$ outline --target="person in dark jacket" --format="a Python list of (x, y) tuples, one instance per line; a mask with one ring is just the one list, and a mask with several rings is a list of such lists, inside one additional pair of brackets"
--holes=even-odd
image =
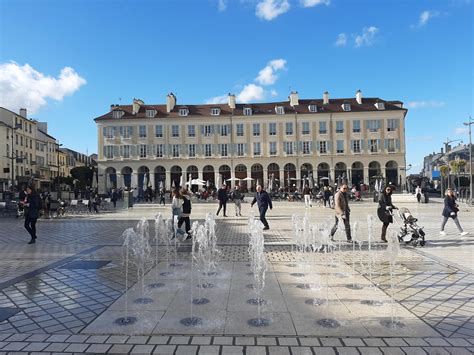
[(259, 209), (260, 216), (260, 220), (263, 224), (264, 226), (263, 230), (270, 230), (269, 225), (266, 219), (266, 213), (269, 207), (271, 211), (272, 207), (273, 208), (271, 199), (267, 192), (263, 190), (261, 185), (257, 185), (256, 190), (257, 191), (255, 196), (251, 204), (251, 208), (256, 202)]
[(186, 239), (190, 239), (192, 237), (190, 233), (191, 227), (190, 218), (192, 206), (191, 205), (191, 197), (187, 188), (183, 188), (180, 192), (180, 195), (183, 201), (182, 202), (182, 211), (180, 216), (178, 220), (178, 228), (181, 228), (182, 224), (185, 223), (185, 230), (187, 235)]
[(446, 196), (444, 200), (444, 208), (442, 213), (443, 217), (443, 222), (442, 222), (440, 234), (442, 235), (446, 235), (446, 232), (444, 232), (444, 228), (449, 218), (453, 219), (459, 231), (461, 236), (465, 236), (469, 233), (464, 231), (463, 230), (457, 217), (457, 212), (458, 214), (459, 209), (456, 203), (456, 198), (453, 190), (448, 188), (445, 194)]
[(116, 208), (116, 204), (118, 199), (118, 194), (115, 188), (113, 188), (111, 194), (111, 202), (113, 203), (113, 207)]
[(381, 222), (383, 223), (381, 235), (381, 241), (386, 243), (387, 242), (386, 236), (386, 232), (388, 227), (390, 223), (393, 223), (393, 219), (392, 212), (393, 209), (398, 209), (392, 203), (391, 197), (393, 190), (391, 186), (386, 186), (386, 187), (380, 196), (378, 205), (377, 214)]
[(26, 209), (25, 214), (25, 219), (24, 226), (32, 238), (28, 244), (34, 244), (37, 238), (36, 231), (36, 223), (39, 216), (39, 212), (41, 208), (41, 199), (39, 195), (35, 190), (34, 186), (28, 186), (27, 189), (26, 203), (23, 204)]
[(228, 198), (227, 187), (224, 183), (221, 188), (218, 191), (219, 208), (218, 209), (216, 215), (218, 215), (222, 208), (224, 217), (227, 217), (226, 212), (226, 206)]
[(333, 237), (337, 230), (338, 226), (339, 220), (344, 224), (347, 241), (350, 242), (352, 241), (350, 226), (350, 210), (347, 192), (348, 190), (348, 184), (343, 184), (338, 192), (336, 193), (334, 198), (335, 202), (334, 209), (335, 207), (335, 223), (332, 229), (330, 234), (331, 236), (331, 240), (333, 240)]

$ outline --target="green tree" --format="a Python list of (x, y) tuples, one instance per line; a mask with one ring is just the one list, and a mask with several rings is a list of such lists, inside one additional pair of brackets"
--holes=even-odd
[(88, 186), (92, 186), (93, 169), (91, 167), (87, 167), (83, 166), (84, 167), (79, 167), (73, 168), (70, 172), (71, 176), (73, 179), (78, 181), (76, 185), (77, 188), (82, 189), (86, 188)]

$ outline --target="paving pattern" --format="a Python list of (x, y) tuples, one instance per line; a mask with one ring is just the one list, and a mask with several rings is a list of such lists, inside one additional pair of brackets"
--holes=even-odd
[[(147, 277), (148, 282), (174, 283), (178, 290), (168, 301), (167, 307), (153, 311), (156, 322), (153, 328), (136, 335), (120, 334), (101, 322), (110, 312), (122, 313), (125, 286), (120, 235), (124, 229), (133, 226), (140, 217), (152, 218), (158, 211), (168, 215), (168, 209), (148, 206), (83, 218), (38, 221), (39, 239), (37, 245), (25, 245), (28, 239), (20, 220), (1, 218), (0, 225), (0, 353), (62, 353), (120, 353), (231, 354), (236, 353), (259, 354), (363, 354), (368, 353), (405, 354), (470, 354), (474, 352), (474, 237), (459, 237), (454, 226), (448, 224), (446, 237), (438, 234), (441, 205), (435, 203), (427, 205), (412, 204), (408, 206), (425, 227), (428, 243), (424, 248), (403, 247), (391, 280), (384, 254), (385, 246), (377, 244), (371, 254), (373, 269), (369, 276), (367, 269), (368, 252), (365, 248), (353, 254), (348, 246), (343, 246), (336, 255), (340, 266), (331, 273), (331, 291), (334, 295), (334, 313), (349, 309), (355, 322), (365, 319), (370, 311), (353, 307), (354, 290), (348, 293), (339, 286), (350, 282), (374, 287), (378, 297), (394, 304), (398, 312), (423, 325), (409, 334), (384, 333), (367, 325), (363, 327), (368, 333), (332, 333), (302, 330), (308, 328), (302, 319), (288, 318), (277, 309), (281, 306), (276, 296), (271, 312), (281, 324), (291, 324), (283, 330), (267, 331), (265, 335), (237, 326), (232, 329), (233, 320), (221, 327), (214, 325), (214, 329), (191, 334), (173, 328), (169, 310), (182, 308), (188, 282), (186, 278), (167, 280), (159, 279), (159, 272), (165, 267), (161, 264), (153, 266)], [(333, 210), (317, 207), (306, 209), (299, 203), (275, 203), (275, 209), (268, 214), (272, 230), (265, 234), (266, 256), (271, 265), (267, 287), (278, 286), (287, 311), (292, 312), (288, 284), (293, 292), (300, 281), (296, 275), (304, 273), (309, 264), (301, 265), (301, 257), (292, 244), (291, 214), (307, 215), (314, 224), (333, 218)], [(231, 288), (252, 282), (248, 272), (248, 250), (247, 217), (218, 218), (217, 229), (223, 271), (227, 268), (234, 277), (228, 284), (228, 298), (222, 310), (237, 306), (239, 301), (230, 299), (233, 295)], [(374, 213), (374, 204), (365, 202), (352, 207), (352, 220), (360, 222), (362, 239), (366, 234), (365, 222), (367, 214)], [(466, 230), (474, 231), (474, 212), (463, 206), (460, 220)], [(194, 208), (193, 218), (202, 220), (207, 212), (214, 212), (216, 205), (202, 204)], [(178, 252), (178, 262), (185, 266), (189, 261), (189, 244), (183, 243)], [(317, 256), (306, 256), (314, 262), (312, 270), (320, 266), (319, 274), (324, 275), (324, 266)], [(130, 273), (132, 285), (136, 282), (134, 269)], [(250, 214), (248, 203), (243, 209), (244, 214)], [(166, 303), (164, 293), (158, 299)], [(132, 286), (131, 295), (138, 286)]]

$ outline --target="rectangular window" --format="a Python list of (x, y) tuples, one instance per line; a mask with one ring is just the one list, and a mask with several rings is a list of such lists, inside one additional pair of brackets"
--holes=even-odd
[(147, 145), (143, 144), (140, 144), (139, 147), (139, 152), (140, 158), (145, 158), (147, 155)]
[(141, 126), (143, 125), (139, 126), (139, 137), (141, 138), (145, 138), (147, 137), (146, 126)]
[(172, 137), (179, 137), (179, 125), (172, 125)]
[(212, 144), (205, 144), (205, 156), (207, 157), (211, 157), (212, 155)]
[(388, 119), (387, 122), (387, 131), (396, 131), (396, 130), (399, 126), (399, 120), (397, 119)]
[(236, 127), (237, 136), (244, 136), (244, 125), (242, 124), (237, 124)]
[(156, 147), (156, 157), (163, 157), (163, 144), (157, 144)]
[(285, 151), (287, 155), (292, 155), (294, 154), (293, 147), (293, 142), (284, 142), (285, 146)]
[(284, 108), (283, 106), (276, 106), (275, 108), (275, 112), (278, 114), (283, 114), (285, 113)]
[(240, 156), (244, 156), (244, 144), (242, 143), (238, 143), (237, 146), (237, 155)]
[(189, 157), (195, 157), (196, 155), (196, 145), (194, 144), (190, 144), (188, 147), (188, 151)]
[(252, 109), (249, 107), (245, 107), (243, 110), (243, 114), (246, 116), (248, 116), (252, 115)]
[(269, 154), (273, 156), (273, 155), (277, 155), (277, 142), (269, 142)]
[(388, 152), (395, 152), (396, 150), (396, 144), (395, 139), (387, 139), (386, 142), (386, 147)]
[(229, 128), (228, 125), (221, 125), (220, 128), (220, 135), (223, 136), (228, 136), (229, 132), (228, 133)]
[(324, 121), (320, 122), (319, 123), (319, 134), (326, 134), (327, 132), (326, 122)]
[(163, 126), (161, 125), (156, 125), (155, 128), (155, 137), (160, 138), (164, 137), (163, 136)]
[(293, 123), (291, 122), (287, 122), (285, 125), (285, 131), (286, 135), (293, 135)]
[(327, 142), (325, 141), (320, 141), (319, 144), (319, 150), (320, 154), (326, 154), (327, 152)]
[(373, 153), (377, 153), (378, 151), (378, 140), (376, 139), (370, 139), (369, 142), (370, 152)]
[(187, 116), (189, 112), (189, 110), (185, 108), (180, 108), (179, 111), (179, 116)]
[(212, 126), (210, 125), (205, 125), (204, 128), (204, 136), (208, 137), (211, 136), (212, 132)]
[(123, 113), (123, 111), (117, 110), (115, 112), (114, 110), (112, 114), (114, 119), (118, 119), (122, 117)]
[(360, 120), (354, 120), (353, 123), (353, 133), (360, 133), (361, 131), (360, 124)]
[(336, 133), (344, 133), (344, 121), (336, 121)]
[(115, 132), (114, 127), (104, 127), (104, 134), (107, 139), (111, 139), (114, 138), (114, 134)]
[(180, 155), (180, 145), (178, 144), (173, 144), (172, 147), (172, 156), (175, 157), (179, 157)]
[(308, 108), (310, 112), (317, 112), (317, 105), (309, 105)]
[(220, 115), (221, 110), (219, 109), (221, 108), (212, 108), (211, 111), (211, 115), (215, 116)]
[(123, 145), (122, 148), (123, 146), (122, 151), (123, 149), (123, 155), (122, 153), (123, 158), (130, 158), (130, 145)]
[(310, 134), (310, 123), (308, 122), (303, 122), (302, 125), (302, 134), (305, 135)]
[(188, 125), (188, 137), (194, 137), (196, 136), (195, 129), (195, 125)]
[(131, 137), (133, 134), (133, 127), (129, 126), (123, 126), (125, 127), (120, 127), (120, 133), (123, 139), (124, 138), (131, 138)]
[(336, 153), (344, 153), (344, 141), (342, 140), (337, 140), (336, 145)]
[(377, 132), (379, 130), (380, 126), (380, 120), (368, 120), (367, 123), (367, 127), (370, 132)]
[(221, 144), (220, 147), (220, 154), (223, 158), (224, 157), (228, 156), (228, 145), (226, 144)]
[(23, 136), (20, 136), (20, 146), (23, 146)]
[(114, 158), (113, 157), (113, 146), (104, 146), (104, 154), (105, 158), (110, 159)]
[(258, 123), (254, 123), (253, 126), (253, 136), (260, 136), (260, 124)]
[(154, 117), (156, 115), (156, 111), (152, 109), (147, 109), (146, 112), (146, 117)]
[(310, 154), (311, 150), (311, 142), (309, 141), (304, 141), (302, 146), (303, 154)]
[(261, 154), (261, 146), (260, 142), (254, 142), (253, 145), (253, 150), (254, 156), (260, 156)]
[(269, 123), (269, 135), (271, 136), (275, 136), (277, 133), (276, 123)]

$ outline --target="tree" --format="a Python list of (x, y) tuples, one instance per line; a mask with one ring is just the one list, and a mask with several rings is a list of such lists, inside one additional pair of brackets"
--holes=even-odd
[(79, 167), (73, 168), (70, 172), (71, 175), (73, 179), (78, 181), (77, 182), (76, 187), (80, 189), (84, 189), (88, 186), (92, 186), (93, 169), (90, 167), (82, 166), (84, 167)]

